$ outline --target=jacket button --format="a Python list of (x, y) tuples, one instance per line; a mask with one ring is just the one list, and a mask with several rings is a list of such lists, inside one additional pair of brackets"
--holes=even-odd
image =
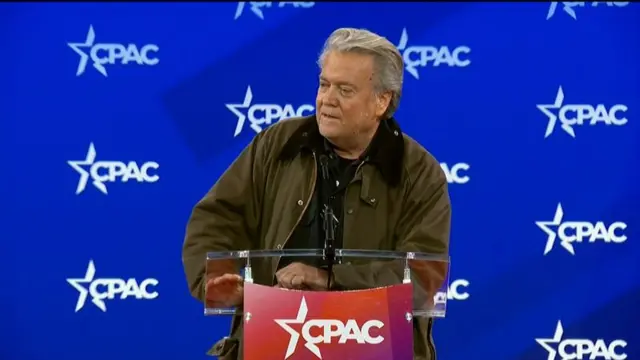
[(348, 209), (347, 212), (349, 214), (353, 214), (354, 210), (352, 209)]
[(375, 203), (376, 201), (376, 199), (375, 198), (371, 198), (370, 201), (371, 203)]
[(297, 204), (300, 206), (302, 206), (304, 204), (303, 200), (298, 200)]
[(395, 132), (393, 132), (395, 136), (398, 136), (399, 134), (400, 133), (396, 130), (393, 131)]

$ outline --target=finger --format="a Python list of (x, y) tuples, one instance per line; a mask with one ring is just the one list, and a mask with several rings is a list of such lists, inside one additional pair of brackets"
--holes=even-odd
[(298, 289), (302, 287), (304, 283), (304, 277), (300, 275), (294, 275), (291, 279), (291, 287), (294, 288)]
[(228, 281), (228, 277), (227, 274), (223, 274), (223, 275), (215, 277), (213, 280), (213, 284), (216, 285), (218, 285)]
[(236, 274), (224, 274), (224, 275), (217, 277), (213, 279), (213, 284), (216, 285), (224, 283), (230, 283), (234, 284), (239, 282), (243, 282), (243, 278), (240, 276)]
[(283, 268), (276, 273), (276, 279), (280, 280), (288, 277), (292, 274), (291, 270), (288, 268)]
[(292, 279), (295, 274), (294, 274), (290, 272), (286, 272), (288, 273), (281, 274), (280, 278), (277, 279), (280, 286), (284, 288), (291, 288), (291, 285)]
[(278, 277), (283, 275), (291, 271), (292, 267), (295, 264), (290, 264), (278, 270), (275, 275)]
[(282, 287), (287, 288), (290, 281), (290, 277), (289, 273), (281, 273), (279, 277), (277, 277), (277, 281), (278, 285)]

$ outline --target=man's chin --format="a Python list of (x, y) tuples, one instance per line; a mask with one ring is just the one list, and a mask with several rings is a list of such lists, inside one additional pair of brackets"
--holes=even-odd
[(319, 131), (322, 136), (328, 139), (337, 138), (340, 134), (340, 127), (333, 124), (324, 124), (320, 123), (319, 126)]

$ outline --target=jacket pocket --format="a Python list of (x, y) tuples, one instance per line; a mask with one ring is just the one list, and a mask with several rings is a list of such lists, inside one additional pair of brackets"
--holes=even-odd
[(213, 345), (213, 346), (207, 353), (207, 355), (216, 356), (220, 360), (238, 360), (238, 356), (239, 342), (237, 339), (229, 337), (224, 337)]

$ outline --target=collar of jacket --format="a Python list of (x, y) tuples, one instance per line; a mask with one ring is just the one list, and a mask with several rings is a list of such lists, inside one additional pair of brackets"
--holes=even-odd
[[(404, 139), (400, 128), (396, 120), (393, 117), (382, 121), (368, 148), (363, 155), (363, 160), (376, 166), (387, 184), (393, 187), (400, 185), (402, 172), (404, 152)], [(303, 123), (292, 135), (285, 144), (279, 156), (279, 160), (289, 160), (306, 150), (321, 152), (325, 150), (324, 137), (320, 134), (315, 115), (306, 118)]]

